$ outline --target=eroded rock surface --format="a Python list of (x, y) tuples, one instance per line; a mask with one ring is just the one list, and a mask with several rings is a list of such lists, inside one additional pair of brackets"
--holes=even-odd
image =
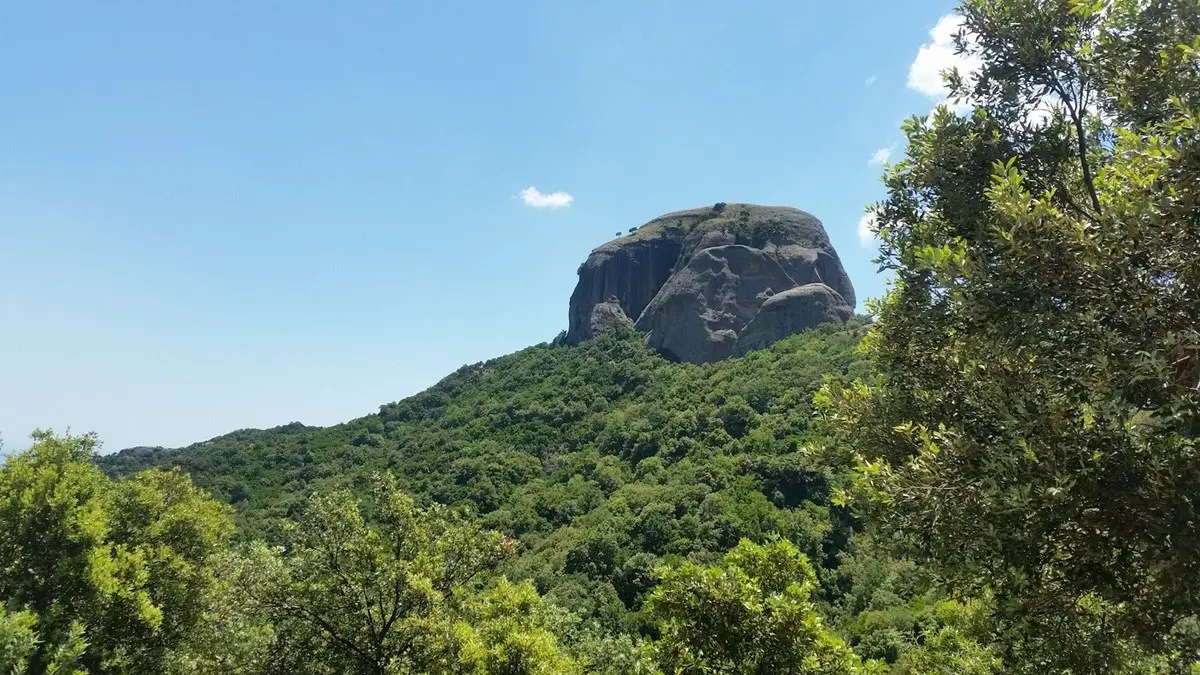
[(776, 289), (785, 290), (795, 286), (795, 282), (773, 257), (761, 250), (735, 244), (702, 249), (694, 255), (684, 268), (672, 275), (635, 323), (637, 330), (647, 333), (647, 344), (673, 359), (695, 363), (715, 361), (731, 356), (740, 330), (755, 316), (760, 306), (774, 294)]
[(733, 353), (739, 357), (751, 350), (762, 348), (795, 333), (812, 328), (824, 323), (847, 321), (853, 314), (853, 309), (842, 296), (825, 284), (813, 283), (787, 290), (771, 297), (762, 304), (756, 314), (741, 330)]
[(587, 330), (587, 337), (591, 337), (607, 331), (614, 330), (624, 325), (633, 325), (632, 321), (624, 312), (619, 301), (614, 297), (610, 297), (607, 301), (596, 304), (592, 309)]
[[(579, 269), (579, 281), (571, 298), (567, 343), (576, 343), (621, 323), (621, 314), (647, 335), (647, 343), (673, 359), (697, 363), (719, 360), (781, 339), (790, 326), (810, 326), (812, 316), (844, 321), (842, 306), (854, 311), (854, 290), (819, 220), (798, 209), (744, 204), (720, 205), (671, 213), (653, 220), (629, 234), (597, 247)], [(841, 303), (812, 290), (779, 302), (754, 328), (752, 341), (742, 335), (772, 297), (812, 285), (826, 287)], [(802, 306), (810, 299), (821, 307), (810, 310)]]

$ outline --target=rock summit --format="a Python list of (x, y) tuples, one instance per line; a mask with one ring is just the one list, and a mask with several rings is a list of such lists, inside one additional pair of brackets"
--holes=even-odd
[(853, 287), (819, 219), (796, 208), (719, 203), (714, 206), (665, 214), (593, 250), (578, 271), (579, 281), (571, 297), (566, 342), (575, 344), (596, 334), (630, 322), (645, 335), (647, 344), (673, 360), (695, 363), (716, 361), (770, 345), (789, 335), (823, 323), (847, 320), (853, 313), (855, 298)]

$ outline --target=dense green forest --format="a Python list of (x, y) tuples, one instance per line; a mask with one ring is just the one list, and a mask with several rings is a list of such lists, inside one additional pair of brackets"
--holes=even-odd
[(744, 538), (761, 541), (778, 534), (832, 570), (857, 525), (848, 510), (831, 507), (832, 488), (844, 475), (813, 462), (808, 446), (814, 438), (812, 400), (826, 373), (865, 374), (866, 361), (851, 352), (863, 327), (859, 321), (804, 333), (746, 358), (701, 366), (671, 363), (648, 351), (632, 328), (609, 333), (576, 347), (541, 346), (460, 370), (429, 390), (365, 418), (327, 429), (289, 428), (234, 434), (186, 449), (156, 453), (124, 453), (100, 458), (103, 466), (116, 475), (130, 475), (149, 466), (178, 465), (221, 500), (232, 503), (244, 537), (279, 540), (284, 524), (302, 510), (310, 490), (364, 490), (378, 473), (395, 476), (399, 487), (425, 504), (441, 503), (465, 509), (487, 527), (512, 537), (520, 543), (510, 574), (533, 580), (560, 605), (614, 629), (637, 629), (636, 611), (650, 588), (654, 566), (663, 560), (690, 556), (713, 562)]
[(424, 392), (342, 425), (242, 431), (178, 450), (139, 449), (97, 457), (94, 437), (35, 432), (32, 449), (8, 457), (0, 474), (0, 669), (15, 673), (604, 673), (984, 674), (1200, 673), (1200, 293), (1200, 6), (1193, 0), (965, 0), (960, 47), (978, 58), (978, 72), (947, 75), (954, 97), (971, 105), (906, 121), (907, 154), (885, 172), (886, 199), (872, 206), (890, 290), (868, 306), (870, 317), (810, 330), (743, 357), (706, 365), (673, 364), (647, 349), (633, 329), (618, 329), (575, 346), (547, 344), (464, 368)]

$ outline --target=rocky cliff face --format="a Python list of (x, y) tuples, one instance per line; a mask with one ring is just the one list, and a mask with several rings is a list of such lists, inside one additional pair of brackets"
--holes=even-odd
[(740, 204), (720, 205), (671, 213), (650, 221), (632, 233), (597, 247), (579, 269), (579, 281), (571, 298), (567, 342), (576, 343), (602, 331), (630, 321), (647, 335), (647, 343), (670, 358), (695, 363), (715, 361), (768, 345), (791, 334), (827, 321), (844, 321), (853, 313), (854, 290), (819, 220), (798, 209)]

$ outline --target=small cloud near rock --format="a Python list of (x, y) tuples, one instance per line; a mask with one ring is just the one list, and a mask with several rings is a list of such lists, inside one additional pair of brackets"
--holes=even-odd
[(569, 206), (575, 198), (570, 194), (563, 191), (558, 191), (550, 193), (543, 193), (535, 187), (531, 186), (518, 193), (525, 205), (537, 209), (549, 210), (560, 209)]

